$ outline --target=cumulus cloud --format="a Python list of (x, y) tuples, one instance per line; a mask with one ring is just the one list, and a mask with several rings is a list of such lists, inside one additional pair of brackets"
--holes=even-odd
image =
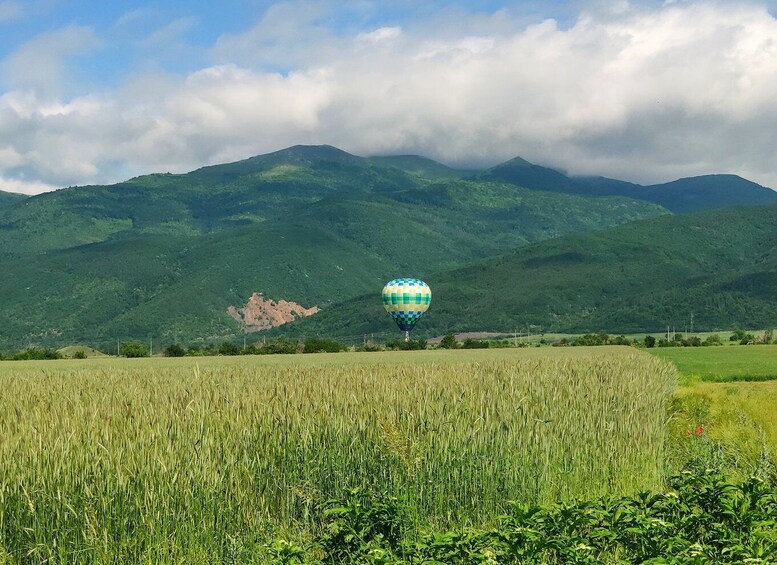
[[(326, 10), (316, 3), (274, 5), (257, 24), (242, 34), (221, 37), (211, 50), (212, 65), (184, 76), (159, 72), (128, 78), (119, 88), (62, 99), (47, 97), (44, 78), (19, 80), (0, 99), (0, 183), (25, 182), (27, 188), (114, 181), (145, 172), (162, 171), (182, 172), (206, 164), (239, 159), (298, 143), (329, 143), (358, 154), (420, 153), (451, 164), (490, 165), (517, 155), (578, 174), (602, 174), (639, 182), (659, 182), (690, 175), (729, 171), (777, 188), (772, 151), (777, 112), (772, 96), (777, 89), (777, 21), (762, 4), (678, 2), (646, 7), (619, 5), (617, 10), (590, 9), (566, 27), (551, 19), (527, 25), (504, 12), (474, 18), (449, 11), (428, 21), (343, 32), (325, 26)], [(16, 68), (36, 46), (33, 42), (1, 64)], [(459, 26), (451, 25), (451, 18), (462, 18)], [(84, 38), (72, 28), (65, 33)]]

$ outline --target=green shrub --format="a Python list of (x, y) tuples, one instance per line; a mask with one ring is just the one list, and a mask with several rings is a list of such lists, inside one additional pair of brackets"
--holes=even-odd
[(343, 351), (347, 349), (344, 345), (332, 339), (320, 338), (310, 338), (304, 342), (304, 353), (317, 353), (322, 352), (335, 353)]
[(257, 348), (257, 354), (293, 354), (299, 352), (301, 345), (298, 341), (284, 337), (280, 337), (272, 341), (268, 342)]
[(424, 350), (427, 348), (427, 344), (426, 340), (412, 340), (412, 339), (407, 342), (400, 340), (393, 341), (386, 344), (386, 348), (390, 350)]
[(412, 529), (407, 513), (397, 499), (386, 495), (370, 497), (358, 489), (348, 491), (343, 498), (330, 500), (318, 507), (321, 524), (320, 532), (306, 550), (283, 540), (274, 540), (268, 547), (268, 553), (278, 556), (279, 549), (295, 548), (294, 557), (304, 561), (305, 554), (324, 555), (323, 563), (616, 563), (770, 563), (777, 554), (777, 493), (772, 486), (754, 477), (740, 484), (729, 483), (717, 471), (686, 471), (669, 479), (667, 493), (643, 491), (631, 496), (598, 498), (590, 501), (560, 502), (547, 506), (510, 503), (508, 514), (501, 517), (495, 526), (483, 530), (473, 529), (423, 532)]
[(443, 337), (439, 345), (442, 349), (455, 349), (458, 345), (456, 338), (454, 334), (448, 334)]
[(120, 344), (120, 355), (129, 358), (149, 357), (149, 350), (145, 343), (137, 341), (128, 341)]
[(15, 354), (11, 358), (14, 360), (50, 360), (61, 359), (62, 355), (55, 350), (44, 348), (29, 348)]
[(722, 339), (721, 339), (720, 335), (716, 334), (712, 334), (705, 339), (702, 343), (703, 346), (718, 346), (723, 345)]
[(232, 356), (239, 355), (241, 350), (236, 344), (229, 342), (224, 341), (219, 347), (218, 350), (218, 355), (228, 356)]
[(171, 344), (164, 349), (164, 355), (168, 357), (181, 357), (185, 356), (186, 352), (182, 346), (175, 344)]
[(484, 340), (478, 340), (467, 338), (462, 344), (462, 349), (484, 349), (489, 348), (489, 342)]

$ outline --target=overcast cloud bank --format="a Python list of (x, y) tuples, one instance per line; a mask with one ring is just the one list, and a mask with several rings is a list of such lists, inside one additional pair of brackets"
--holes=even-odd
[[(146, 172), (184, 172), (203, 165), (235, 160), (297, 144), (331, 144), (359, 155), (417, 153), (454, 165), (485, 166), (517, 156), (579, 174), (599, 174), (645, 183), (716, 172), (739, 174), (767, 186), (777, 187), (773, 151), (777, 119), (777, 21), (762, 4), (679, 2), (651, 8), (622, 4), (618, 10), (584, 12), (566, 29), (551, 19), (529, 25), (505, 11), (475, 16), (447, 10), (415, 23), (342, 33), (326, 27), (326, 7), (293, 2), (272, 6), (262, 19), (242, 34), (222, 35), (203, 56), (210, 64), (184, 75), (151, 66), (111, 87), (79, 85), (78, 58), (108, 41), (92, 28), (72, 26), (32, 38), (0, 62), (0, 189), (31, 194), (68, 185), (116, 182)], [(165, 42), (184, 52), (186, 44), (174, 38), (196, 23), (186, 19), (164, 28)], [(17, 3), (0, 1), (0, 18), (20, 17)]]

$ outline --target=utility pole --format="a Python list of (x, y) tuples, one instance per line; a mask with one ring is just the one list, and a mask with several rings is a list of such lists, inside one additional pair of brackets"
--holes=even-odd
[(694, 313), (692, 311), (690, 314), (690, 333), (693, 334), (694, 317)]
[(120, 341), (121, 340), (117, 339), (117, 356), (120, 356)]
[(153, 337), (150, 337), (150, 356), (153, 356)]
[(517, 347), (517, 330), (514, 330), (514, 347)]

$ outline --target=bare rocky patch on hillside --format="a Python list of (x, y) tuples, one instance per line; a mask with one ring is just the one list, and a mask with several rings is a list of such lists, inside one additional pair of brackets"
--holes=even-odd
[(319, 308), (315, 306), (308, 308), (294, 302), (283, 299), (276, 301), (264, 297), (262, 293), (253, 293), (244, 306), (238, 308), (232, 305), (227, 309), (227, 313), (240, 324), (248, 332), (253, 332), (265, 330), (285, 324), (300, 318), (311, 316), (319, 312)]

